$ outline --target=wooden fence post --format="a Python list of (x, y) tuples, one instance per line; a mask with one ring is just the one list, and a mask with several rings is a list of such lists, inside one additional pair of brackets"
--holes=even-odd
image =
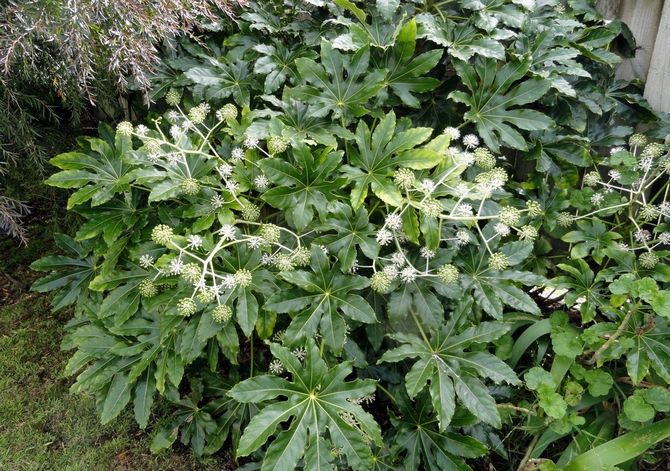
[(654, 109), (667, 112), (670, 112), (670, 1), (666, 1), (660, 17), (660, 22), (657, 33), (649, 70), (647, 76), (645, 91), (644, 95)]

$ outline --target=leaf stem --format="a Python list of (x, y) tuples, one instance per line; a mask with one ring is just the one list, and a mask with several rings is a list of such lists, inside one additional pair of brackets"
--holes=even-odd
[(431, 345), (416, 315), (413, 310), (410, 310), (410, 313), (413, 319), (419, 330), (422, 337), (426, 343), (427, 345)]
[(612, 336), (599, 348), (595, 351), (593, 355), (586, 363), (590, 365), (596, 364), (600, 357), (608, 347), (612, 345), (623, 333), (627, 327), (630, 320), (633, 314), (637, 312), (638, 308), (637, 302), (627, 313), (619, 326)]

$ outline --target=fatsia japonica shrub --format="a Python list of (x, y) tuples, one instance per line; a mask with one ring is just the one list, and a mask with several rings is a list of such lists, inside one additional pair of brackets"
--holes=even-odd
[[(100, 126), (98, 138), (81, 138), (79, 149), (51, 159), (59, 170), (46, 183), (75, 190), (67, 203), (84, 221), (74, 236), (56, 235), (63, 254), (41, 258), (32, 267), (51, 273), (34, 284), (35, 291), (55, 290), (54, 309), (75, 306), (64, 347), (75, 351), (65, 371), (76, 376), (72, 390), (94, 394), (103, 423), (130, 407), (140, 427), (152, 427), (154, 452), (181, 440), (201, 456), (229, 447), (236, 462), (252, 469), (478, 469), (490, 460), (503, 460), (525, 470), (530, 466), (593, 469), (585, 450), (627, 431), (605, 454), (611, 467), (634, 458), (670, 433), (667, 420), (652, 421), (667, 410), (668, 232), (668, 158), (663, 129), (634, 84), (615, 81), (612, 67), (635, 46), (621, 22), (604, 23), (587, 2), (536, 1), (370, 2), (250, 2), (247, 9), (199, 42), (182, 41), (178, 53), (166, 55), (154, 81), (157, 103), (148, 122)], [(170, 411), (157, 425), (151, 415), (159, 399)], [(647, 122), (649, 136), (635, 135), (632, 125)]]

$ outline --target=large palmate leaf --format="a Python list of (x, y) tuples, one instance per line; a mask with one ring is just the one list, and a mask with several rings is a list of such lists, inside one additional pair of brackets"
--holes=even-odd
[(132, 170), (136, 168), (130, 162), (127, 154), (132, 148), (131, 138), (117, 133), (115, 137), (113, 132), (106, 124), (100, 124), (100, 134), (105, 138), (87, 138), (82, 142), (83, 152), (71, 152), (58, 155), (50, 160), (51, 164), (62, 169), (46, 180), (47, 184), (61, 188), (80, 188), (68, 198), (68, 209), (90, 200), (92, 206), (99, 206), (111, 200), (115, 194), (129, 191), (133, 176)]
[(295, 77), (295, 60), (300, 57), (307, 57), (311, 58), (313, 55), (310, 50), (301, 45), (288, 46), (279, 41), (273, 41), (272, 45), (261, 44), (254, 47), (254, 50), (262, 54), (257, 60), (254, 65), (254, 72), (258, 74), (265, 75), (264, 90), (266, 94), (272, 93), (279, 89), (287, 80), (293, 80)]
[(308, 58), (298, 58), (295, 62), (300, 76), (306, 83), (291, 90), (291, 96), (295, 98), (309, 103), (313, 114), (317, 117), (323, 117), (332, 112), (335, 119), (340, 119), (347, 124), (351, 119), (368, 113), (365, 107), (366, 103), (381, 89), (384, 76), (384, 71), (369, 71), (369, 47), (360, 48), (355, 54), (350, 56), (344, 55), (333, 49), (332, 45), (327, 40), (322, 40), (321, 45), (320, 63)]
[[(374, 392), (376, 384), (371, 380), (344, 381), (353, 372), (350, 362), (341, 363), (330, 369), (320, 356), (318, 346), (310, 338), (303, 365), (288, 349), (277, 344), (271, 344), (270, 348), (274, 356), (291, 375), (291, 381), (280, 377), (268, 375), (253, 377), (234, 386), (229, 393), (235, 400), (244, 403), (259, 403), (280, 397), (286, 398), (263, 408), (251, 421), (245, 429), (237, 450), (238, 456), (246, 456), (258, 449), (272, 436), (277, 434), (275, 440), (267, 447), (261, 470), (289, 471), (296, 468), (300, 459), (304, 457), (304, 469), (319, 470), (333, 470), (331, 449), (336, 448), (345, 456), (349, 466), (356, 470), (371, 469), (372, 463), (371, 444), (382, 445), (382, 439), (378, 424), (357, 402), (362, 398)], [(279, 424), (291, 420), (282, 432), (276, 433)]]
[(415, 402), (409, 401), (402, 395), (397, 396), (400, 416), (390, 418), (397, 432), (394, 437), (394, 443), (404, 451), (405, 469), (421, 469), (421, 464), (426, 470), (435, 471), (450, 470), (467, 471), (471, 470), (463, 458), (474, 458), (482, 456), (487, 453), (487, 447), (474, 438), (456, 433), (440, 431), (427, 393), (422, 392), (417, 397)]
[(321, 248), (314, 246), (311, 252), (310, 272), (300, 270), (282, 273), (281, 278), (298, 287), (278, 292), (265, 303), (265, 309), (283, 313), (297, 313), (285, 333), (287, 341), (294, 342), (302, 338), (312, 338), (319, 330), (324, 342), (337, 354), (342, 350), (345, 339), (346, 324), (345, 317), (357, 322), (370, 323), (376, 322), (375, 312), (364, 298), (351, 292), (363, 289), (369, 285), (369, 279), (356, 275), (344, 275), (340, 273), (339, 262), (331, 266), (326, 255)]
[(438, 79), (424, 76), (436, 66), (443, 54), (442, 49), (434, 49), (413, 57), (416, 47), (416, 36), (417, 30), (416, 21), (412, 19), (400, 29), (394, 47), (387, 52), (379, 63), (379, 67), (388, 71), (384, 82), (390, 88), (393, 93), (399, 97), (403, 104), (415, 108), (419, 108), (421, 101), (414, 95), (418, 93), (424, 93), (435, 89), (441, 83)]
[(500, 426), (501, 421), (495, 402), (480, 377), (491, 379), (496, 383), (519, 384), (519, 380), (511, 368), (496, 356), (478, 348), (473, 351), (468, 347), (492, 342), (509, 331), (510, 325), (497, 322), (483, 322), (457, 333), (458, 315), (453, 315), (447, 324), (432, 331), (430, 338), (404, 333), (393, 333), (389, 336), (403, 345), (385, 352), (378, 362), (398, 362), (410, 358), (418, 358), (405, 377), (405, 386), (410, 398), (414, 398), (428, 385), (434, 410), (438, 418), (440, 431), (444, 431), (451, 421), (455, 411), (457, 398), (464, 407), (483, 422), (495, 426)]
[(556, 287), (569, 290), (565, 296), (565, 302), (567, 306), (572, 306), (578, 303), (583, 322), (591, 321), (596, 316), (597, 308), (607, 304), (607, 299), (605, 295), (605, 277), (603, 272), (598, 272), (597, 276), (584, 260), (578, 259), (569, 264), (558, 264), (558, 268), (567, 274), (559, 276), (552, 280)]
[(416, 16), (419, 27), (419, 37), (428, 39), (447, 48), (448, 54), (465, 62), (474, 56), (479, 56), (501, 60), (505, 59), (505, 50), (503, 44), (489, 35), (483, 34), (471, 25), (459, 23), (449, 20), (443, 20), (429, 14), (421, 14)]
[(335, 231), (337, 234), (328, 234), (315, 239), (314, 243), (324, 245), (331, 251), (337, 254), (342, 272), (347, 272), (355, 265), (358, 254), (357, 246), (367, 258), (374, 259), (378, 255), (379, 245), (376, 240), (376, 232), (374, 227), (369, 221), (367, 210), (363, 207), (354, 213), (348, 205), (337, 203), (331, 203), (332, 216), (328, 217), (319, 229), (328, 232)]
[(339, 151), (334, 152), (327, 148), (323, 150), (316, 156), (312, 155), (312, 150), (302, 143), (292, 149), (293, 162), (289, 163), (284, 159), (277, 158), (263, 159), (259, 164), (264, 173), (274, 184), (281, 185), (266, 191), (262, 198), (272, 206), (286, 210), (287, 221), (298, 229), (304, 229), (313, 219), (315, 210), (321, 215), (326, 215), (328, 202), (335, 199), (334, 192), (344, 184), (344, 178), (332, 178), (340, 165), (343, 153)]
[[(509, 306), (517, 310), (537, 315), (541, 313), (535, 301), (522, 289), (517, 285), (521, 284), (532, 287), (544, 285), (547, 281), (544, 277), (525, 271), (510, 269), (500, 271), (492, 269), (487, 262), (488, 254), (481, 247), (479, 251), (471, 250), (463, 258), (462, 264), (463, 270), (462, 283), (467, 293), (471, 292), (475, 302), (484, 312), (497, 319), (502, 319), (504, 307)], [(532, 249), (532, 243), (528, 242), (517, 241), (502, 245), (499, 250), (507, 256), (509, 262), (512, 267), (519, 264), (528, 257)]]
[(500, 147), (499, 142), (515, 149), (528, 150), (527, 142), (517, 129), (529, 131), (549, 129), (553, 121), (543, 113), (530, 109), (517, 107), (524, 105), (531, 104), (539, 100), (549, 91), (551, 84), (548, 80), (537, 78), (525, 80), (517, 84), (527, 73), (531, 64), (531, 58), (521, 60), (512, 60), (498, 68), (498, 62), (494, 59), (476, 60), (474, 67), (467, 62), (455, 61), (454, 66), (460, 78), (468, 89), (469, 93), (458, 91), (451, 92), (449, 97), (456, 102), (465, 104), (469, 109), (464, 116), (465, 120), (473, 123), (488, 147), (497, 152)]
[(101, 235), (106, 244), (110, 246), (116, 241), (123, 232), (131, 228), (142, 219), (142, 214), (135, 205), (135, 202), (131, 202), (127, 200), (122, 201), (115, 199), (102, 206), (94, 208), (78, 208), (77, 212), (88, 219), (78, 230), (76, 234), (76, 240), (80, 241), (92, 239)]
[(150, 445), (151, 452), (156, 453), (171, 446), (180, 435), (180, 441), (185, 445), (191, 444), (196, 455), (200, 456), (206, 453), (211, 453), (218, 443), (217, 432), (222, 430), (210, 411), (200, 405), (203, 394), (203, 386), (198, 382), (194, 382), (191, 393), (181, 398), (177, 389), (171, 388), (167, 391), (166, 396), (174, 409), (171, 420), (157, 430)]
[(31, 290), (39, 292), (57, 291), (52, 300), (52, 310), (56, 311), (76, 302), (83, 302), (89, 297), (86, 289), (95, 275), (96, 263), (97, 258), (91, 254), (92, 247), (90, 243), (84, 242), (78, 242), (66, 235), (58, 233), (54, 235), (57, 246), (69, 255), (54, 255), (41, 258), (31, 264), (33, 270), (51, 273), (44, 277), (40, 278), (33, 283)]
[(433, 130), (429, 128), (412, 128), (396, 131), (396, 116), (392, 110), (382, 119), (372, 131), (363, 120), (359, 121), (355, 136), (356, 147), (348, 150), (349, 165), (343, 166), (343, 170), (349, 180), (354, 183), (351, 194), (351, 206), (357, 210), (363, 203), (368, 194), (369, 188), (380, 199), (386, 203), (396, 207), (402, 204), (402, 196), (396, 185), (392, 184), (391, 177), (398, 167), (406, 167), (414, 169), (428, 169), (436, 166), (444, 159), (444, 155), (437, 150), (428, 146), (421, 148), (416, 148), (429, 139)]
[(193, 91), (194, 95), (200, 99), (213, 100), (217, 99), (221, 100), (232, 96), (236, 103), (241, 106), (248, 106), (250, 99), (250, 93), (253, 77), (249, 69), (249, 64), (245, 62), (224, 62), (208, 57), (206, 66), (193, 67), (185, 72), (185, 76), (195, 84)]
[(308, 104), (286, 97), (283, 101), (273, 97), (267, 97), (268, 101), (283, 110), (280, 115), (271, 119), (269, 123), (269, 128), (272, 133), (282, 136), (291, 142), (294, 146), (303, 143), (312, 144), (317, 143), (334, 148), (338, 146), (337, 137), (345, 139), (353, 139), (353, 133), (329, 119), (314, 116)]

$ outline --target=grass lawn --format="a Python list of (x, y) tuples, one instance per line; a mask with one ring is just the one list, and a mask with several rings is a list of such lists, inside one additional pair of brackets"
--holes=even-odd
[[(55, 314), (50, 312), (49, 297), (28, 291), (29, 284), (37, 277), (27, 267), (32, 260), (50, 251), (50, 238), (37, 236), (27, 248), (17, 248), (15, 241), (0, 239), (0, 344), (0, 470), (22, 471), (27, 470), (157, 470), (226, 469), (218, 460), (198, 461), (185, 446), (156, 456), (149, 453), (150, 431), (138, 430), (129, 410), (114, 422), (105, 426), (101, 425), (95, 412), (94, 398), (69, 394), (71, 379), (62, 377), (62, 372), (70, 353), (59, 350), (64, 326), (71, 315), (67, 312)], [(48, 235), (52, 229), (44, 227), (43, 232)]]

